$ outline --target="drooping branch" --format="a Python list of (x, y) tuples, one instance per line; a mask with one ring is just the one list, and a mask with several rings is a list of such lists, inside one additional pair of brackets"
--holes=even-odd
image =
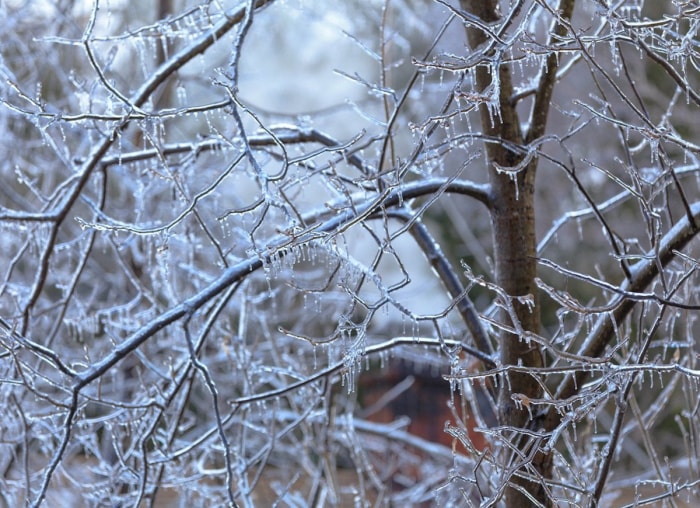
[[(385, 192), (383, 199), (371, 200), (352, 208), (347, 208), (322, 222), (308, 228), (291, 239), (281, 235), (267, 245), (266, 251), (274, 254), (257, 254), (225, 270), (221, 276), (195, 295), (163, 313), (119, 344), (115, 346), (107, 356), (80, 373), (69, 371), (73, 379), (72, 394), (72, 401), (65, 419), (64, 431), (60, 446), (52, 458), (45, 474), (40, 493), (34, 506), (40, 505), (52, 476), (61, 459), (70, 440), (74, 417), (78, 410), (78, 402), (82, 389), (99, 378), (152, 337), (158, 332), (183, 319), (187, 320), (199, 309), (225, 290), (271, 262), (273, 255), (284, 256), (287, 248), (320, 239), (327, 233), (335, 232), (355, 222), (360, 217), (366, 217), (377, 211), (400, 205), (404, 200), (433, 195), (437, 192), (459, 192), (488, 201), (489, 186), (457, 181), (450, 179), (437, 179), (427, 182), (417, 182)], [(318, 218), (327, 214), (327, 207), (323, 212), (312, 213), (310, 217)], [(384, 344), (384, 348), (393, 347), (399, 343), (390, 341)], [(324, 375), (335, 372), (340, 367), (336, 366)], [(31, 349), (31, 343), (25, 342), (20, 344)]]
[[(476, 357), (483, 362), (488, 369), (496, 366), (491, 356), (494, 352), (487, 333), (484, 328), (480, 317), (453, 267), (428, 229), (420, 220), (416, 219), (411, 225), (409, 231), (427, 258), (431, 266), (437, 273), (442, 283), (451, 297), (456, 300), (456, 307), (469, 331), (480, 353)], [(406, 222), (413, 220), (414, 216), (407, 211), (394, 214), (394, 216), (399, 216)]]
[[(346, 208), (320, 223), (318, 221), (293, 237), (280, 236), (268, 243), (265, 251), (283, 257), (286, 249), (320, 239), (330, 232), (334, 233), (348, 228), (362, 217), (367, 217), (381, 209), (397, 206), (405, 200), (431, 195), (440, 190), (446, 193), (457, 193), (479, 198), (488, 201), (489, 186), (459, 181), (452, 181), (446, 186), (445, 179), (413, 182), (386, 192), (380, 199), (368, 200), (352, 208)], [(114, 348), (111, 353), (77, 376), (76, 389), (79, 390), (98, 378), (160, 330), (197, 310), (228, 287), (271, 262), (271, 254), (261, 253), (250, 257), (226, 269), (220, 276), (201, 291), (160, 315)], [(309, 214), (309, 223), (314, 218), (330, 214), (325, 206), (322, 211)]]

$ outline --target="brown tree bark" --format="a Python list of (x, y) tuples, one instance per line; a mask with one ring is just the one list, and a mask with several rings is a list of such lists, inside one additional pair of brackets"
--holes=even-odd
[[(494, 65), (486, 60), (474, 70), (477, 93), (487, 93), (495, 86), (494, 73), (498, 72), (498, 105), (482, 103), (480, 107), (482, 130), (486, 138), (489, 177), (492, 188), (491, 218), (496, 282), (512, 300), (515, 319), (503, 310), (500, 321), (520, 332), (502, 331), (499, 337), (500, 361), (505, 366), (544, 367), (543, 353), (537, 343), (526, 341), (525, 332), (540, 333), (540, 315), (536, 283), (535, 186), (537, 159), (525, 160), (525, 151), (517, 149), (543, 135), (557, 68), (557, 55), (551, 54), (542, 70), (530, 120), (530, 131), (524, 134), (512, 97), (513, 85), (509, 67), (504, 64)], [(501, 447), (504, 470), (513, 473), (504, 495), (507, 506), (511, 508), (550, 504), (544, 481), (551, 478), (552, 470), (551, 456), (538, 451), (540, 442), (518, 431), (522, 429), (537, 430), (528, 407), (528, 400), (541, 398), (543, 394), (541, 386), (533, 375), (521, 371), (507, 373), (500, 384), (499, 399), (499, 425), (513, 429), (503, 436), (510, 442)], [(461, 7), (494, 29), (499, 18), (497, 0), (461, 0)], [(492, 36), (475, 24), (467, 25), (468, 44), (473, 51), (487, 51), (486, 56), (495, 56), (496, 49), (487, 50)], [(574, 0), (563, 0), (561, 14), (563, 20), (571, 17)], [(557, 20), (552, 30), (559, 35), (566, 28)], [(527, 303), (516, 298), (529, 295), (532, 299)], [(502, 168), (514, 168), (510, 173)]]

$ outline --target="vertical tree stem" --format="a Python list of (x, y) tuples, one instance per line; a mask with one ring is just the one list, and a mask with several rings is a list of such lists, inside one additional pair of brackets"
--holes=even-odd
[[(513, 300), (517, 326), (524, 331), (539, 332), (540, 322), (536, 277), (536, 247), (534, 202), (536, 158), (522, 167), (523, 155), (510, 150), (507, 145), (521, 146), (524, 142), (518, 115), (512, 102), (513, 88), (509, 66), (499, 63), (500, 55), (487, 47), (484, 60), (474, 71), (476, 87), (479, 93), (492, 95), (490, 103), (480, 104), (480, 114), (483, 131), (489, 138), (502, 140), (506, 143), (486, 143), (492, 193), (491, 221), (493, 238), (496, 282)], [(530, 426), (530, 413), (520, 401), (542, 397), (542, 388), (533, 375), (522, 372), (508, 372), (500, 387), (499, 400), (499, 424), (512, 429), (509, 439), (512, 447), (504, 446), (502, 458), (506, 470), (511, 468), (519, 459), (513, 448), (524, 454), (534, 444), (517, 430)], [(518, 335), (503, 331), (499, 337), (500, 359), (504, 365), (543, 367), (543, 355), (539, 346), (528, 342)], [(505, 490), (506, 505), (510, 507), (533, 506), (533, 501), (546, 505), (548, 497), (543, 483), (518, 476), (524, 469), (514, 468), (515, 474), (511, 481), (512, 487)], [(498, 20), (498, 2), (494, 0), (461, 0), (462, 7), (489, 25)], [(475, 26), (466, 28), (470, 47), (475, 51), (483, 51), (489, 42), (489, 34)], [(551, 458), (537, 453), (533, 462), (536, 476), (547, 479), (551, 476)], [(504, 311), (501, 318), (505, 324), (516, 325)], [(517, 297), (531, 295), (530, 303), (520, 302)], [(513, 168), (512, 172), (501, 169)], [(497, 99), (492, 98), (497, 91)]]

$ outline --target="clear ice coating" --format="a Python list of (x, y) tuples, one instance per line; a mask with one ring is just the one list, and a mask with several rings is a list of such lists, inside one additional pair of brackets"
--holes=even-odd
[(248, 0), (236, 2), (46, 2), (0, 2), (0, 176), (0, 411), (0, 506), (122, 505), (303, 506), (480, 506), (693, 504), (698, 498), (698, 253), (698, 85), (698, 2), (428, 0), (421, 2), (324, 2), (320, 0)]

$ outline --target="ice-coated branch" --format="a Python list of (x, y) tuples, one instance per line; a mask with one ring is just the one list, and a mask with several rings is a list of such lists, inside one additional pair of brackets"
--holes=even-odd
[[(70, 188), (66, 189), (63, 197), (51, 213), (53, 225), (44, 245), (34, 283), (24, 305), (23, 318), (20, 333), (25, 334), (29, 325), (29, 312), (36, 304), (46, 282), (51, 258), (53, 254), (59, 228), (102, 159), (119, 137), (119, 133), (125, 129), (132, 121), (127, 113), (94, 148), (74, 178), (70, 180)], [(198, 55), (204, 52), (244, 18), (247, 7), (239, 5), (228, 14), (215, 26), (206, 32), (193, 43), (183, 48), (155, 71), (145, 83), (127, 100), (132, 109), (138, 111), (156, 89), (171, 75)], [(254, 8), (262, 8), (275, 0), (257, 0)]]
[[(541, 137), (545, 134), (552, 95), (557, 78), (561, 57), (557, 51), (550, 51), (542, 64), (541, 72), (532, 108), (528, 131), (525, 137), (525, 142), (530, 142)], [(550, 40), (549, 44), (553, 46), (566, 36), (569, 31), (569, 25), (575, 5), (575, 0), (563, 0), (559, 3), (550, 32)]]
[[(283, 256), (285, 249), (323, 238), (327, 234), (348, 228), (362, 217), (367, 217), (378, 210), (399, 205), (402, 201), (433, 194), (441, 190), (446, 193), (463, 194), (488, 201), (488, 186), (455, 180), (445, 186), (445, 179), (433, 179), (433, 180), (413, 182), (386, 192), (379, 199), (368, 200), (352, 209), (346, 208), (320, 224), (314, 224), (291, 239), (283, 235), (269, 243), (266, 250), (269, 254), (261, 253), (250, 257), (228, 268), (215, 280), (199, 292), (162, 314), (114, 348), (110, 354), (77, 376), (75, 388), (78, 391), (99, 377), (156, 333), (176, 321), (197, 310), (225, 289), (271, 261), (273, 253)], [(325, 207), (324, 211), (309, 214), (313, 217), (328, 213)]]
[[(686, 215), (682, 217), (661, 240), (658, 250), (649, 251), (641, 261), (631, 267), (631, 278), (625, 281), (620, 285), (618, 294), (609, 302), (609, 306), (615, 308), (611, 312), (603, 314), (598, 318), (593, 328), (579, 350), (579, 355), (596, 358), (601, 356), (609, 343), (615, 336), (615, 330), (619, 325), (629, 314), (638, 302), (638, 299), (629, 298), (626, 293), (641, 293), (659, 274), (659, 267), (665, 267), (677, 257), (676, 252), (682, 250), (691, 240), (697, 236), (698, 231)], [(591, 373), (581, 370), (567, 376), (560, 385), (555, 397), (557, 399), (565, 399), (576, 394), (585, 383)], [(549, 408), (546, 419), (548, 429), (556, 427), (559, 418), (554, 408)], [(692, 216), (695, 221), (700, 220), (700, 202), (696, 202), (691, 207)]]
[[(283, 387), (272, 390), (234, 399), (229, 401), (230, 406), (238, 406), (275, 398), (300, 388), (321, 379), (342, 371), (348, 369), (347, 361), (341, 360), (301, 380)], [(463, 347), (465, 345), (459, 341), (444, 339), (425, 338), (419, 337), (396, 337), (371, 346), (366, 347), (363, 352), (364, 357), (370, 356), (394, 349), (400, 346), (405, 345), (415, 346), (419, 345), (439, 348), (446, 344), (449, 346)]]
[[(451, 298), (456, 299), (456, 306), (481, 355), (477, 357), (482, 361), (487, 368), (495, 367), (494, 360), (490, 356), (494, 353), (487, 333), (475, 308), (456, 272), (433, 236), (423, 222), (417, 219), (410, 226), (409, 231), (424, 253), (430, 264), (435, 270)], [(400, 215), (404, 221), (411, 222), (414, 217), (407, 211)]]

